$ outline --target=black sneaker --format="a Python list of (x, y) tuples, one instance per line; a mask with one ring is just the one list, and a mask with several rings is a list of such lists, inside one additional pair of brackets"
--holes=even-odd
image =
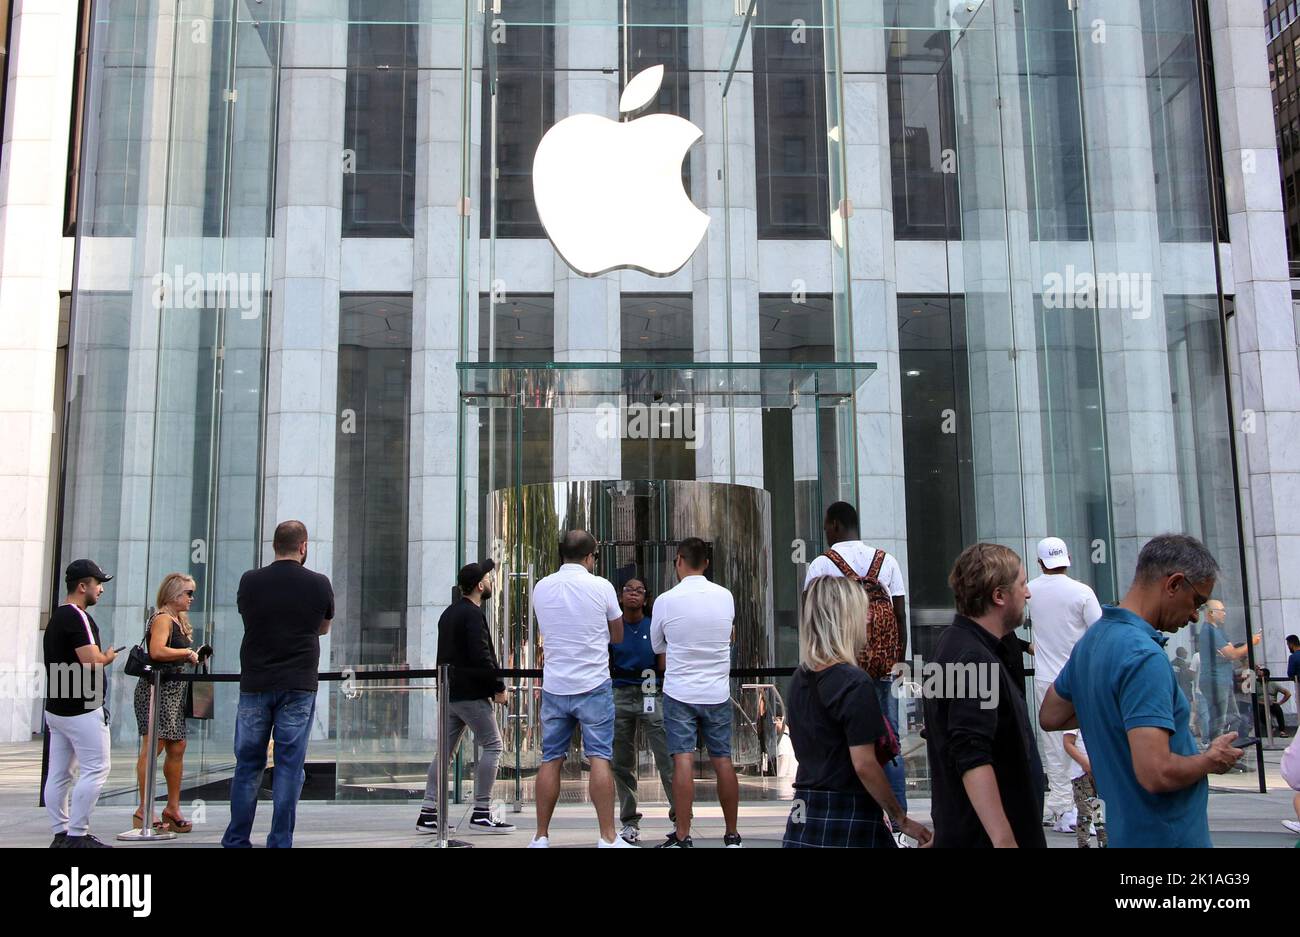
[(469, 828), (473, 831), (481, 833), (498, 834), (506, 834), (516, 832), (516, 827), (512, 824), (499, 821), (486, 812), (475, 811), (469, 823)]
[(416, 826), (417, 832), (423, 834), (436, 834), (438, 831), (438, 824), (437, 811), (424, 809), (420, 813)]
[(63, 848), (113, 848), (110, 846), (100, 841), (92, 835), (88, 833), (82, 836), (76, 836), (68, 835), (66, 838), (66, 846)]
[(726, 833), (724, 836), (724, 848), (742, 848), (743, 844), (742, 839), (739, 833)]
[(68, 844), (66, 831), (55, 834), (48, 848), (66, 848)]
[(693, 848), (693, 839), (688, 835), (685, 840), (679, 840), (674, 832), (668, 833), (665, 841), (653, 848)]

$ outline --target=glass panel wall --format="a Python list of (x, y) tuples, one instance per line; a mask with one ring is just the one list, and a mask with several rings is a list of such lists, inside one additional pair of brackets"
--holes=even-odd
[[(174, 568), (200, 583), (193, 619), (224, 671), (237, 669), (236, 576), (262, 559), (268, 499), (308, 490), (341, 611), (327, 654), (330, 668), (433, 665), (439, 616), (460, 563), (494, 554), (504, 570), (491, 621), (504, 665), (531, 666), (536, 634), (528, 590), (556, 564), (554, 546), (566, 523), (600, 527), (603, 574), (618, 582), (634, 571), (670, 588), (667, 561), (687, 530), (708, 534), (722, 581), (743, 592), (750, 638), (736, 665), (794, 664), (801, 590), (829, 502), (848, 499), (906, 567), (914, 653), (925, 654), (952, 612), (945, 574), (963, 544), (994, 539), (1030, 557), (1040, 536), (1064, 536), (1082, 577), (1105, 601), (1123, 590), (1142, 542), (1170, 528), (1200, 533), (1220, 558), (1234, 641), (1244, 637), (1246, 602), (1230, 451), (1216, 249), (1193, 26), (1185, 4), (1109, 4), (1105, 44), (1065, 4), (844, 4), (826, 0), (531, 0), (350, 2), (346, 0), (110, 0), (93, 26), (70, 350), (63, 562), (88, 554), (118, 574), (98, 615), (115, 644), (134, 642), (152, 588)], [(674, 210), (709, 217), (681, 269), (648, 271), (637, 238), (655, 219), (620, 215), (619, 200), (652, 181), (625, 178), (602, 192), (585, 228), (621, 250), (617, 269), (599, 276), (566, 263), (538, 213), (534, 161), (542, 137), (578, 114), (603, 116), (610, 141), (639, 132), (636, 120), (689, 120), (700, 136), (665, 156), (664, 231), (682, 231)], [(339, 796), (407, 796), (421, 787), (435, 716), (428, 690), (399, 683), (320, 707), (318, 759), (336, 761)], [(749, 790), (770, 797), (772, 686), (733, 686)], [(518, 681), (502, 724), (511, 750), (498, 794), (528, 800), (536, 741), (536, 681)], [(229, 764), (234, 686), (222, 684), (215, 722), (195, 730), (188, 770), (195, 780), (216, 780)], [(663, 64), (663, 85), (619, 115), (630, 77)], [(570, 155), (596, 170), (634, 162), (590, 141)], [(134, 749), (129, 686), (119, 680), (117, 747)], [(925, 788), (924, 746), (905, 724), (909, 782)], [(297, 456), (285, 456), (284, 414), (300, 417)], [(281, 91), (306, 76), (313, 82), (286, 106)], [(321, 160), (309, 184), (297, 181), (304, 158)], [(112, 790), (128, 797), (130, 757)]]

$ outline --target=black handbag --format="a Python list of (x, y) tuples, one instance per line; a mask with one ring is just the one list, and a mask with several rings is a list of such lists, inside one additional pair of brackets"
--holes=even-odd
[(148, 645), (150, 634), (150, 625), (154, 616), (154, 610), (150, 607), (146, 612), (145, 632), (142, 641), (130, 649), (124, 668), (126, 675), (133, 677), (152, 677), (152, 662), (148, 653)]
[[(210, 720), (214, 718), (215, 699), (215, 684), (209, 681), (192, 681), (187, 683), (187, 688), (184, 709), (184, 717), (188, 719), (205, 720)], [(195, 674), (206, 674), (210, 671), (206, 660), (195, 669)]]

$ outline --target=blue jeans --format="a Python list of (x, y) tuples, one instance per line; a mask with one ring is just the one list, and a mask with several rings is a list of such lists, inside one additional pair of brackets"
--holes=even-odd
[(231, 785), (231, 820), (222, 839), (222, 846), (228, 848), (251, 847), (250, 836), (256, 813), (257, 799), (266, 762), (268, 742), (274, 737), (273, 815), (267, 848), (292, 848), (296, 810), (305, 777), (304, 766), (316, 697), (313, 691), (291, 690), (240, 694), (234, 744), (236, 766)]
[[(894, 697), (892, 691), (893, 677), (885, 677), (874, 681), (878, 700), (882, 713), (893, 729), (896, 737), (899, 736), (897, 718), (898, 700)], [(901, 753), (897, 758), (883, 766), (884, 773), (901, 808), (907, 810), (905, 770)]]
[(581, 727), (583, 750), (588, 758), (612, 759), (615, 713), (612, 681), (606, 680), (603, 684), (585, 693), (566, 695), (552, 694), (543, 689), (541, 696), (541, 717), (543, 741), (542, 762), (548, 762), (565, 758), (569, 749), (575, 726)]
[(732, 704), (730, 700), (718, 704), (706, 705), (684, 703), (664, 694), (664, 721), (670, 755), (692, 754), (696, 751), (699, 735), (703, 735), (705, 747), (710, 758), (730, 758), (732, 735)]

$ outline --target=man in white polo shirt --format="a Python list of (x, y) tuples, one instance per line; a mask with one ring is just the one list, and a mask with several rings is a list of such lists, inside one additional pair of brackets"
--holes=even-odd
[(656, 599), (651, 635), (654, 652), (666, 655), (663, 691), (664, 723), (674, 767), (673, 787), (676, 816), (674, 832), (658, 848), (691, 848), (690, 828), (694, 791), (693, 764), (697, 741), (701, 732), (715, 772), (718, 794), (725, 821), (724, 847), (737, 849), (743, 845), (737, 829), (739, 787), (731, 756), (732, 722), (730, 687), (731, 646), (734, 639), (734, 598), (728, 590), (707, 580), (703, 574), (709, 565), (707, 544), (694, 536), (680, 542), (674, 564), (679, 584)]
[[(1029, 583), (1029, 611), (1033, 642), (1036, 695), (1042, 701), (1072, 653), (1075, 644), (1102, 614), (1100, 605), (1091, 587), (1067, 575), (1071, 562), (1065, 542), (1057, 537), (1047, 537), (1039, 542), (1037, 552), (1041, 575)], [(1045, 806), (1050, 813), (1049, 821), (1056, 832), (1067, 833), (1074, 831), (1076, 816), (1070, 775), (1072, 762), (1064, 750), (1064, 732), (1043, 732), (1042, 751), (1049, 782)]]
[(543, 643), (543, 681), (541, 705), (543, 752), (536, 782), (537, 833), (528, 848), (549, 848), (549, 824), (560, 793), (560, 772), (576, 726), (581, 728), (584, 753), (590, 761), (589, 794), (597, 813), (600, 831), (599, 848), (635, 848), (618, 837), (614, 823), (614, 783), (611, 765), (615, 710), (609, 667), (608, 644), (623, 641), (623, 616), (612, 584), (592, 574), (596, 566), (596, 541), (587, 531), (567, 531), (560, 546), (562, 569), (536, 583), (530, 598)]

